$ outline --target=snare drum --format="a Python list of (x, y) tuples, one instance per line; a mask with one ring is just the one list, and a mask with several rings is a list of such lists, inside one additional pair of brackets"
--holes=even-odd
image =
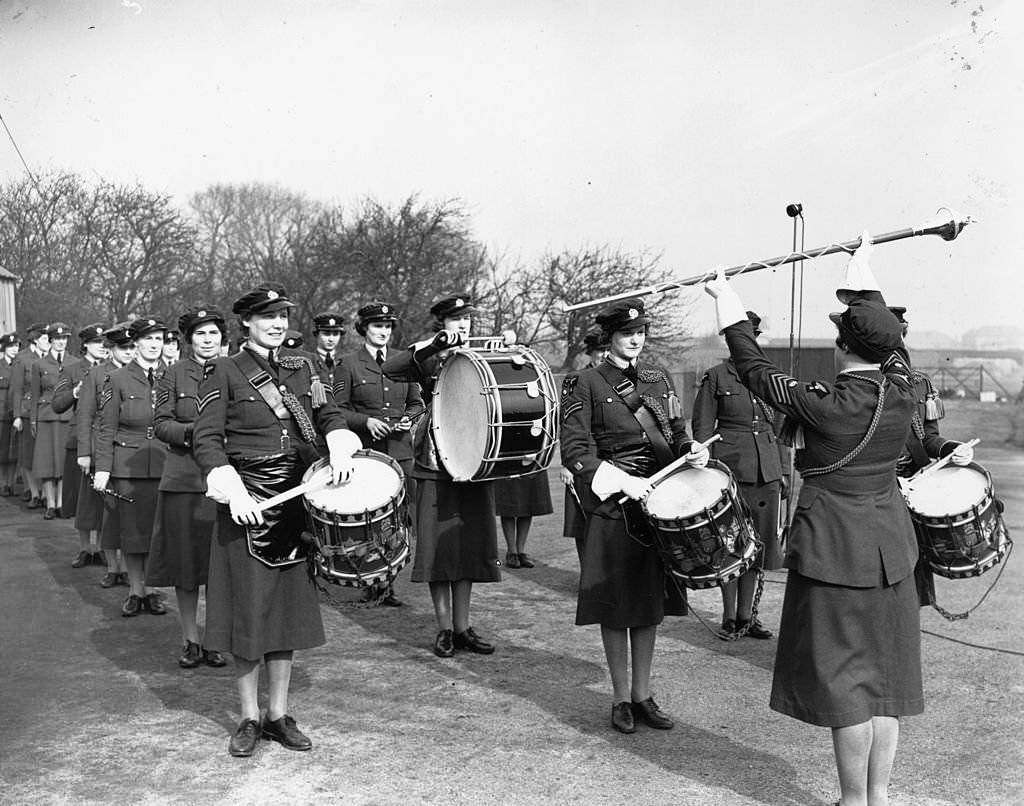
[(477, 481), (517, 477), (545, 470), (551, 462), (557, 442), (557, 394), (552, 373), (544, 359), (531, 348), (512, 346), (493, 350), (455, 349), (445, 361), (435, 386), (431, 427), (440, 462), (455, 481)]
[(733, 476), (724, 464), (712, 459), (705, 468), (683, 466), (658, 482), (642, 504), (655, 544), (669, 574), (691, 590), (720, 586), (739, 577), (753, 565), (761, 545), (739, 496)]
[[(373, 450), (364, 449), (356, 452), (353, 458), (354, 469), (350, 482), (341, 485), (325, 487), (304, 495), (307, 520), (315, 548), (312, 559), (316, 574), (329, 582), (345, 586), (367, 587), (379, 581), (391, 581), (409, 560), (409, 519), (403, 474), (399, 463), (387, 455)], [(320, 459), (305, 472), (303, 482), (331, 477), (327, 459)]]
[(920, 550), (934, 573), (951, 579), (977, 577), (1001, 561), (1011, 543), (1006, 526), (995, 502), (991, 475), (977, 463), (961, 467), (950, 464), (908, 482), (904, 493), (917, 536)]

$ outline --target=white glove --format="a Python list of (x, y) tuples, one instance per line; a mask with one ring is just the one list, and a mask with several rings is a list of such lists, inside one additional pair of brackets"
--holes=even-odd
[(869, 262), (870, 257), (873, 252), (873, 244), (869, 233), (866, 229), (861, 235), (861, 245), (856, 249), (847, 265), (845, 276), (837, 288), (836, 297), (846, 305), (860, 291), (881, 291), (878, 283), (870, 267)]
[(634, 500), (642, 500), (651, 492), (652, 486), (649, 479), (625, 474), (621, 482), (621, 492), (628, 497)]
[(106, 491), (110, 476), (110, 471), (96, 471), (93, 478), (93, 489), (100, 492)]
[(264, 521), (258, 503), (250, 495), (236, 469), (230, 465), (222, 465), (211, 470), (206, 479), (207, 496), (218, 502), (229, 506), (232, 519), (238, 524), (259, 525)]
[(718, 328), (719, 332), (723, 331), (726, 327), (748, 319), (743, 303), (726, 278), (724, 268), (720, 266), (716, 268), (716, 278), (705, 282), (705, 291), (715, 299)]
[(973, 447), (963, 442), (955, 448), (951, 455), (950, 461), (955, 465), (960, 466), (966, 466), (972, 463), (974, 458), (974, 451)]
[(345, 483), (349, 481), (354, 469), (352, 458), (355, 452), (361, 448), (361, 441), (355, 433), (347, 429), (336, 429), (326, 433), (326, 443), (328, 448), (332, 479), (333, 484)]
[(573, 474), (567, 469), (564, 466), (560, 468), (559, 476), (560, 482), (564, 485), (568, 485), (573, 483), (574, 479)]
[(77, 465), (81, 470), (82, 472), (87, 473), (90, 471), (91, 465), (91, 456), (78, 456), (77, 459)]
[[(708, 447), (700, 446), (698, 450), (694, 451), (692, 447), (690, 452), (686, 455), (686, 464), (693, 467), (700, 468), (706, 467), (710, 458), (710, 452)], [(701, 445), (698, 443), (694, 443), (694, 447)]]

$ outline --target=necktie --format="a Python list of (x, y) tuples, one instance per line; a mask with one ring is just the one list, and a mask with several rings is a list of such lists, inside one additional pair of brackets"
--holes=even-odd
[(325, 355), (325, 365), (329, 371), (334, 369), (335, 363), (334, 355), (329, 353)]
[(154, 372), (153, 368), (147, 368), (147, 376), (149, 385), (153, 387), (154, 381)]
[(58, 353), (57, 355), (56, 353), (56, 361), (59, 369), (63, 368), (62, 367), (62, 354)]
[(382, 365), (384, 361), (384, 355), (382, 350), (378, 349), (376, 352), (375, 360), (378, 366)]
[(637, 370), (635, 366), (630, 364), (625, 368), (623, 370), (623, 374), (631, 381), (636, 384), (638, 380)]

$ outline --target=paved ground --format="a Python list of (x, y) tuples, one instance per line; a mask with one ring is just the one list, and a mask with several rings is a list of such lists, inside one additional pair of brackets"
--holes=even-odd
[[(182, 671), (175, 665), (180, 641), (174, 608), (165, 617), (120, 618), (121, 589), (100, 589), (100, 568), (70, 569), (77, 539), (68, 521), (44, 521), (12, 499), (0, 499), (0, 706), (4, 728), (0, 749), (0, 802), (14, 804), (248, 804), (252, 803), (435, 804), (828, 804), (837, 797), (828, 732), (780, 716), (766, 708), (775, 641), (722, 643), (693, 618), (669, 620), (660, 632), (654, 679), (656, 697), (677, 720), (676, 730), (623, 736), (609, 730), (610, 692), (597, 629), (572, 627), (576, 563), (571, 542), (560, 537), (561, 513), (537, 521), (530, 547), (538, 568), (506, 572), (504, 582), (476, 588), (473, 621), (499, 648), (495, 656), (437, 659), (428, 650), (435, 631), (426, 586), (399, 582), (404, 609), (324, 607), (327, 646), (297, 655), (291, 710), (316, 743), (311, 753), (295, 753), (264, 742), (252, 760), (230, 758), (225, 747), (238, 717), (231, 668)], [(926, 714), (905, 721), (891, 795), (896, 806), (1024, 803), (1024, 592), (1024, 560), (1016, 555), (984, 604), (966, 621), (946, 622), (933, 610), (923, 611)], [(1013, 535), (1024, 536), (1024, 453), (983, 443), (978, 457), (994, 474)], [(940, 582), (939, 601), (951, 610), (967, 609), (991, 584), (997, 569), (974, 581)], [(784, 575), (769, 573), (762, 604), (765, 624), (776, 628)], [(693, 595), (696, 612), (710, 622), (717, 620), (718, 592)]]

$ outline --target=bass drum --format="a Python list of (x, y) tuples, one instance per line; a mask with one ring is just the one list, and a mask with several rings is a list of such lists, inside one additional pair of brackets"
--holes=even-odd
[(908, 482), (904, 493), (917, 536), (920, 550), (933, 572), (946, 578), (955, 579), (979, 576), (1002, 560), (1012, 543), (993, 492), (992, 477), (982, 466), (973, 463), (965, 467), (947, 465)]
[(739, 577), (753, 565), (761, 545), (740, 498), (732, 474), (724, 464), (712, 459), (705, 468), (684, 465), (657, 483), (642, 504), (648, 526), (668, 574), (692, 590), (720, 586)]
[(541, 356), (531, 349), (518, 345), (494, 350), (456, 349), (446, 359), (440, 371), (434, 392), (431, 429), (439, 460), (454, 481), (485, 481), (500, 478), (513, 478), (546, 470), (552, 460), (558, 439), (557, 392), (550, 368)]
[[(314, 547), (311, 561), (316, 575), (333, 584), (357, 587), (364, 587), (393, 580), (409, 560), (409, 518), (403, 473), (398, 462), (385, 454), (363, 448), (353, 455), (354, 470), (350, 482), (335, 486), (326, 486), (305, 495), (303, 500)], [(320, 459), (307, 469), (302, 481), (327, 480), (331, 476), (327, 459)]]

